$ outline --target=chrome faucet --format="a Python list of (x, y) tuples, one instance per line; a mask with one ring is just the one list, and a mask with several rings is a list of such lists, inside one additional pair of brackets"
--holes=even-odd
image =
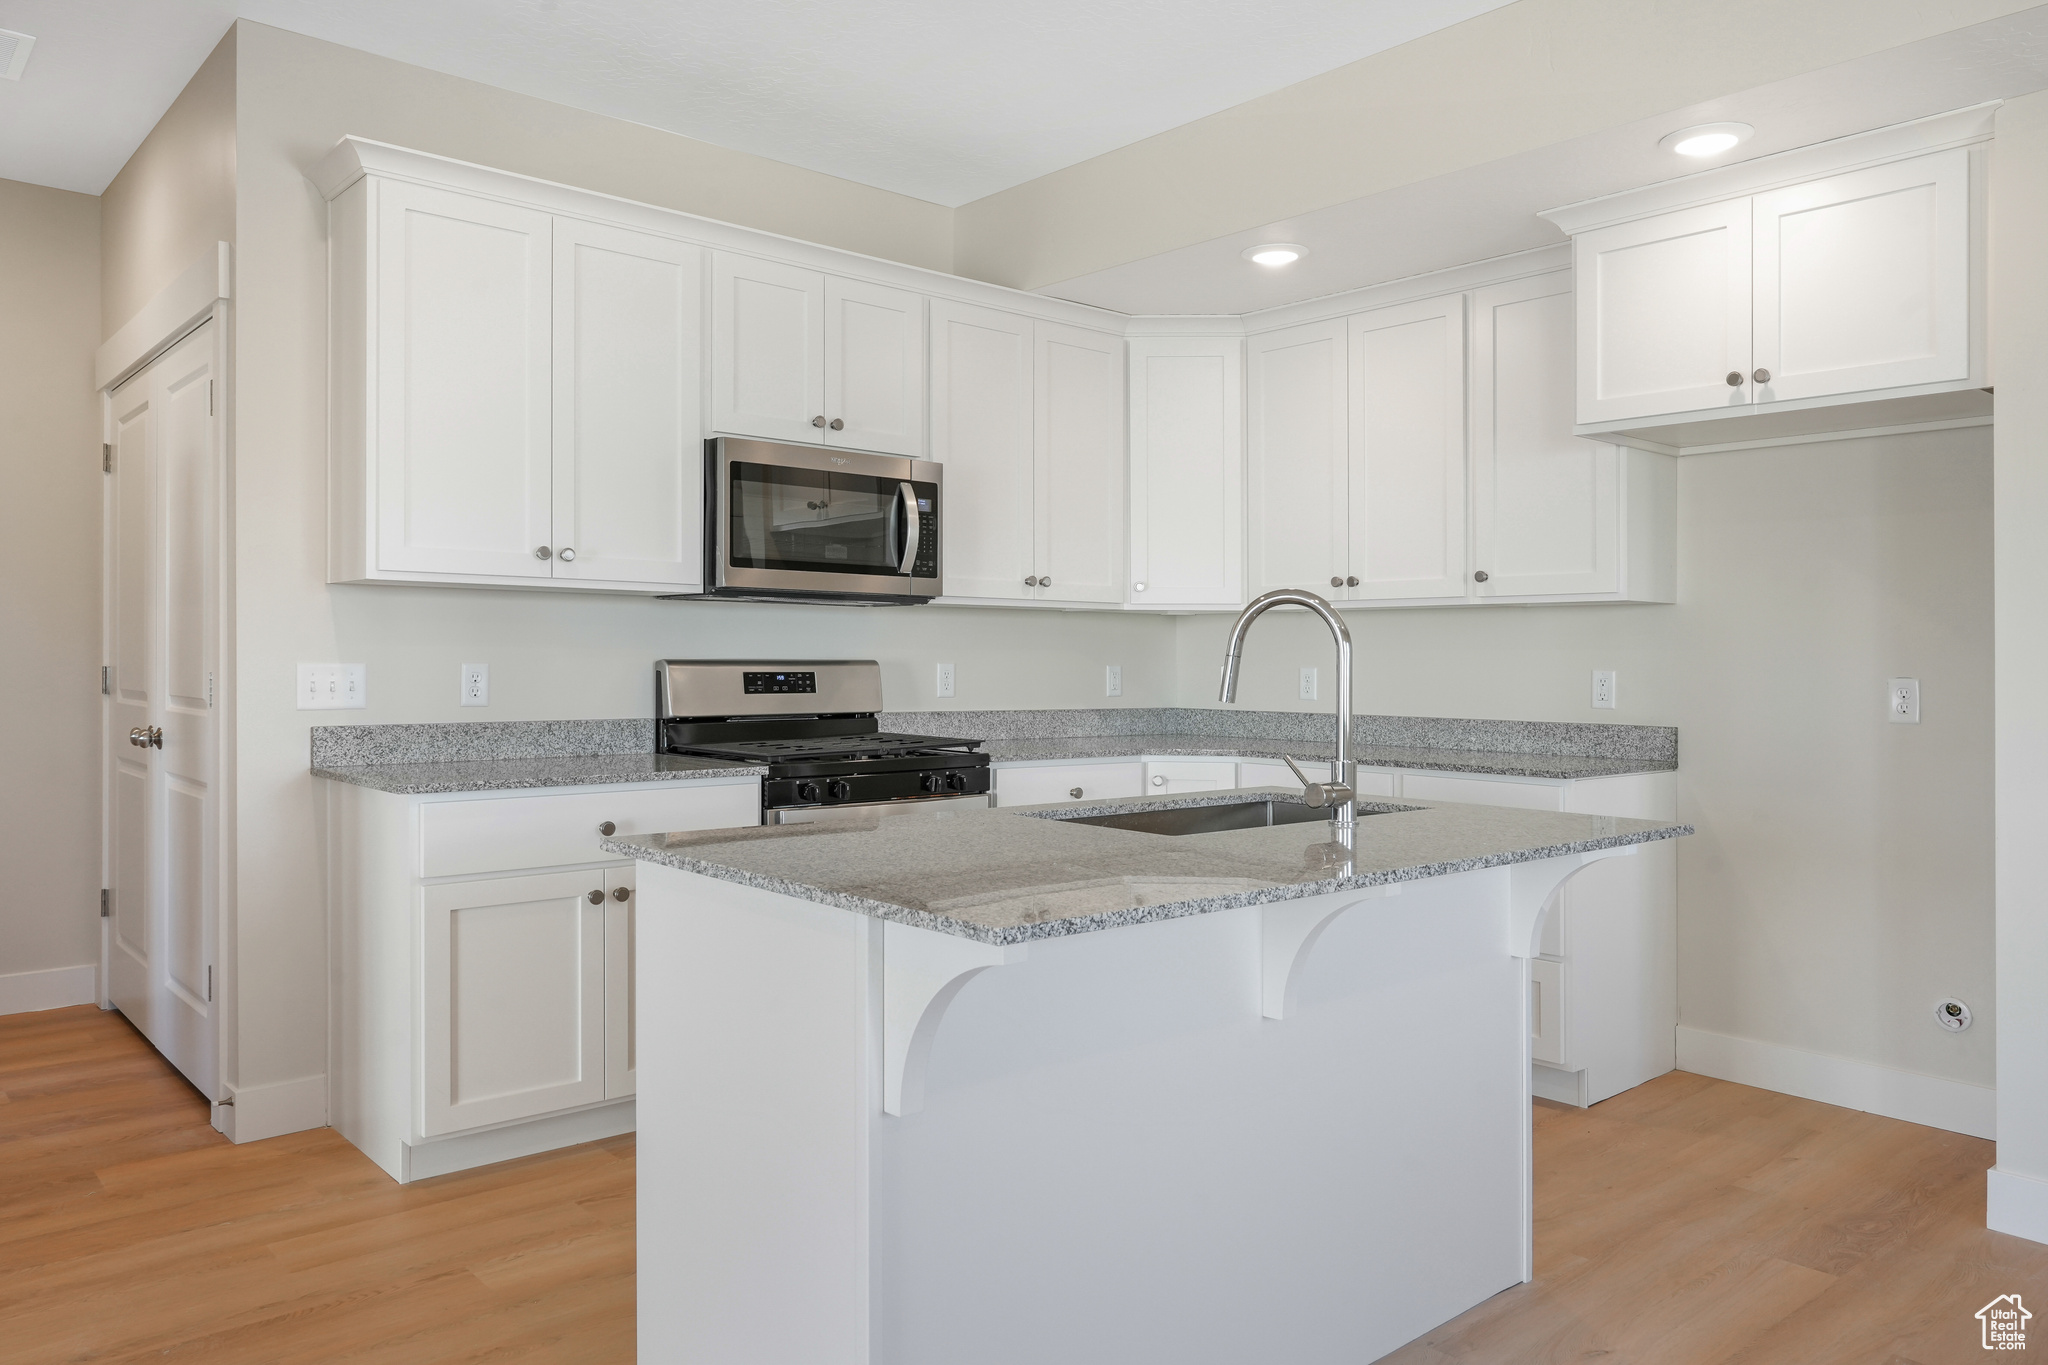
[(1349, 630), (1329, 602), (1315, 593), (1294, 589), (1279, 589), (1262, 594), (1245, 607), (1234, 625), (1228, 643), (1220, 694), (1223, 703), (1234, 703), (1243, 642), (1253, 621), (1272, 607), (1290, 605), (1305, 607), (1320, 617), (1334, 636), (1337, 656), (1337, 737), (1332, 782), (1310, 783), (1292, 758), (1286, 758), (1288, 765), (1304, 783), (1306, 804), (1316, 807), (1335, 805), (1334, 825), (1340, 836), (1347, 841), (1356, 819), (1356, 766), (1351, 754), (1353, 718), (1352, 681), (1353, 653)]

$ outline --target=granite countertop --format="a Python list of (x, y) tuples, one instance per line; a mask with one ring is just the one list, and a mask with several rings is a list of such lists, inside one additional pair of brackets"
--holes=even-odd
[(727, 777), (758, 777), (763, 769), (758, 765), (642, 752), (638, 753), (510, 758), (464, 759), (312, 766), (312, 775), (397, 794), (411, 795), (680, 781)]
[[(816, 823), (601, 840), (608, 852), (991, 944), (1011, 944), (1678, 837), (1694, 832), (1689, 826), (1634, 819), (1415, 801), (1362, 801), (1352, 849), (1331, 842), (1332, 828), (1322, 821), (1173, 837), (1069, 822), (1050, 815), (1096, 815), (1242, 802), (1240, 792), (997, 809), (907, 803)], [(1299, 793), (1268, 787), (1261, 794), (1299, 805)]]
[[(1302, 761), (1334, 758), (1334, 744), (1309, 740), (1288, 741), (1228, 736), (1206, 738), (1182, 734), (992, 739), (981, 745), (995, 763), (1177, 756), (1277, 760), (1288, 755)], [(1576, 779), (1677, 770), (1676, 758), (1557, 755), (1367, 744), (1355, 747), (1354, 760), (1364, 768), (1410, 769), (1535, 778)]]

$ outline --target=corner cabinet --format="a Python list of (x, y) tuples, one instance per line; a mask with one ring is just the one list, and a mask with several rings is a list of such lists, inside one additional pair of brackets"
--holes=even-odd
[(330, 203), (332, 417), (329, 502), (329, 581), (566, 586), (671, 591), (693, 588), (701, 580), (698, 471), (701, 434), (702, 252), (696, 246), (415, 183), (363, 175)]
[(1214, 337), (1138, 337), (1129, 341), (1130, 599), (1132, 607), (1236, 609), (1244, 603), (1243, 341), (1236, 336)]

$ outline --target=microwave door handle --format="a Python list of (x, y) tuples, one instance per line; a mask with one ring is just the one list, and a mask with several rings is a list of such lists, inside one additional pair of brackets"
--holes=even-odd
[(903, 532), (903, 550), (897, 572), (902, 575), (911, 575), (913, 569), (921, 532), (913, 486), (906, 482), (898, 485), (898, 504)]

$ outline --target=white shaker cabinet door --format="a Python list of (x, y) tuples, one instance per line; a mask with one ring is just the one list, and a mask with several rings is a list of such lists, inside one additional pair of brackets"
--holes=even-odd
[(550, 411), (552, 219), (545, 213), (413, 184), (386, 181), (377, 186), (375, 267), (375, 443), (373, 508), (377, 526), (376, 567), (384, 571), (547, 579), (551, 562), (536, 552), (551, 544)]
[(1050, 601), (1121, 604), (1125, 599), (1125, 558), (1124, 364), (1120, 337), (1044, 321), (1035, 323), (1034, 504), (1037, 509), (1034, 560), (1041, 581), (1033, 596)]
[(712, 425), (717, 432), (776, 440), (817, 443), (824, 439), (825, 278), (822, 273), (728, 252), (713, 252)]
[(1033, 594), (1025, 579), (1034, 578), (1033, 325), (1030, 318), (936, 299), (931, 303), (931, 457), (944, 465), (941, 520), (943, 593), (948, 597), (1029, 599)]
[(423, 1133), (432, 1136), (597, 1102), (605, 1099), (605, 871), (590, 869), (432, 885), (422, 889), (421, 947), (423, 1046)]
[(702, 250), (673, 240), (560, 218), (555, 224), (553, 517), (555, 578), (679, 589), (701, 585), (701, 420)]
[(1326, 596), (1341, 596), (1348, 571), (1347, 323), (1339, 319), (1253, 336), (1248, 344), (1251, 593), (1256, 594), (1279, 588), (1304, 588)]
[(1621, 529), (1619, 457), (1614, 446), (1574, 436), (1571, 403), (1573, 291), (1571, 274), (1559, 272), (1474, 291), (1472, 300), (1471, 458), (1475, 538), (1471, 564), (1488, 578), (1472, 588), (1482, 598), (1609, 593), (1621, 590)]
[(1349, 519), (1346, 597), (1355, 600), (1454, 598), (1465, 596), (1466, 551), (1465, 366), (1464, 296), (1456, 295), (1363, 313), (1349, 319)]
[(1751, 374), (1751, 201), (1746, 198), (1664, 214), (1582, 233), (1573, 242), (1577, 295), (1577, 421), (1591, 423), (1744, 405), (1753, 401)]
[(828, 275), (824, 282), (824, 368), (822, 413), (828, 418), (824, 430), (807, 438), (850, 449), (923, 458), (924, 446), (926, 360), (925, 299), (920, 295)]
[(1770, 377), (1757, 388), (1756, 401), (1786, 400), (1967, 379), (1970, 372), (1969, 151), (1955, 149), (1759, 195), (1754, 203), (1754, 365)]
[(1239, 605), (1244, 597), (1243, 540), (1242, 341), (1222, 338), (1141, 338), (1129, 342), (1129, 441), (1131, 516), (1131, 602), (1136, 606)]

